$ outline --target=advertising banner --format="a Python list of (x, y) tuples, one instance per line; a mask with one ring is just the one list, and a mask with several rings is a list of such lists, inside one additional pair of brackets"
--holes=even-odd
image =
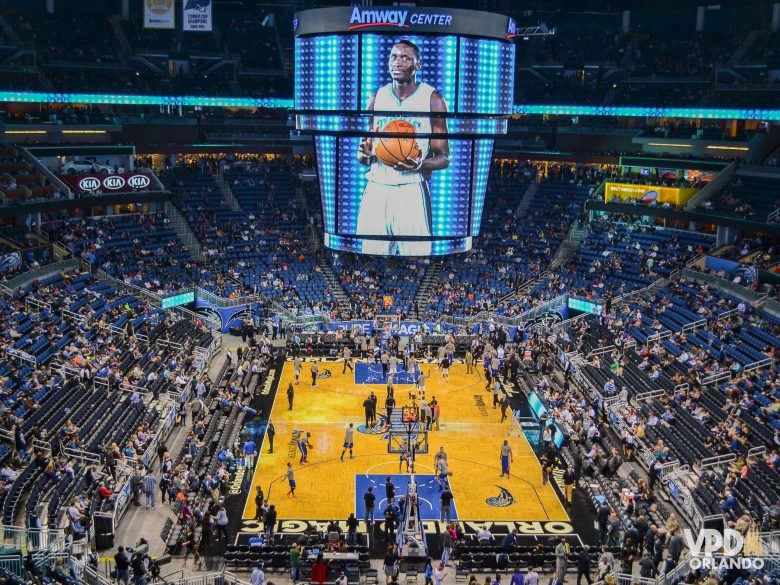
[(688, 202), (699, 190), (694, 188), (687, 188), (665, 187), (650, 185), (642, 185), (608, 182), (605, 186), (605, 203), (616, 202), (634, 202), (649, 205), (656, 205), (669, 204), (675, 206), (681, 206)]
[(175, 5), (174, 0), (144, 0), (144, 28), (155, 29), (175, 29)]
[(124, 192), (149, 191), (152, 183), (151, 175), (144, 173), (112, 173), (103, 175), (98, 174), (76, 175), (68, 175), (62, 176), (62, 180), (68, 184), (74, 191), (83, 193), (108, 192)]
[(184, 0), (183, 17), (183, 31), (208, 32), (212, 31), (212, 0)]

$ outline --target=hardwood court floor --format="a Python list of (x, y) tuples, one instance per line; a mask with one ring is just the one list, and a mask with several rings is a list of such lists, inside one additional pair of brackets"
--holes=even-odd
[[(270, 418), (276, 429), (273, 454), (268, 454), (269, 444), (266, 436), (252, 481), (252, 486), (244, 511), (244, 519), (255, 518), (254, 486), (260, 485), (270, 502), (276, 505), (279, 519), (342, 520), (355, 511), (356, 496), (362, 500), (364, 487), (356, 494), (356, 476), (369, 474), (382, 481), (386, 475), (399, 473), (399, 455), (387, 453), (387, 443), (382, 434), (365, 434), (357, 431), (358, 426), (366, 424), (362, 402), (373, 389), (383, 407), (386, 391), (384, 385), (355, 384), (352, 371), (343, 375), (341, 362), (323, 362), (319, 364), (320, 373), (329, 372), (330, 376), (318, 380), (318, 388), (311, 388), (310, 363), (304, 362), (300, 384), (295, 387), (293, 411), (288, 410), (286, 388), (294, 379), (292, 362), (287, 362), (284, 367)], [(450, 369), (450, 380), (445, 383), (433, 364), (422, 364), (428, 378), (426, 398), (435, 396), (441, 407), (441, 429), (429, 432), (429, 453), (417, 457), (417, 474), (433, 474), (433, 454), (443, 445), (448, 455), (455, 506), (459, 520), (532, 521), (568, 521), (569, 517), (551, 485), (541, 486), (541, 467), (524, 435), (508, 437), (510, 419), (500, 424), (500, 410), (491, 408), (492, 394), (485, 389), (485, 380), (476, 372), (467, 375), (465, 365), (455, 364)], [(339, 461), (346, 426), (351, 421), (355, 426), (355, 460)], [(505, 437), (509, 439), (514, 457), (510, 478), (500, 478), (500, 447)], [(295, 431), (310, 432), (312, 445), (307, 464), (299, 464), (300, 454), (292, 437)], [(292, 462), (297, 485), (296, 498), (287, 498), (286, 464)], [(395, 390), (397, 408), (407, 403), (409, 386), (397, 384)], [(503, 494), (511, 494), (511, 504), (499, 507), (485, 501)], [(384, 488), (377, 484), (377, 521), (380, 517), (380, 501), (385, 497)]]

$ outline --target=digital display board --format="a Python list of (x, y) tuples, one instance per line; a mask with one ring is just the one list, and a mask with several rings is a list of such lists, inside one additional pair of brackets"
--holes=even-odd
[(182, 293), (164, 298), (162, 300), (162, 308), (167, 309), (179, 306), (190, 304), (195, 302), (195, 295), (194, 291), (187, 291), (189, 292)]
[[(541, 419), (544, 416), (549, 416), (547, 409), (538, 395), (536, 391), (532, 391), (529, 395), (528, 399), (528, 403), (532, 411), (537, 419)], [(552, 422), (548, 422), (547, 424), (555, 428), (554, 444), (560, 449), (563, 445), (566, 436), (560, 426)]]
[(615, 183), (609, 182), (605, 184), (604, 197), (605, 203), (616, 201), (633, 201), (649, 205), (665, 204), (680, 206), (688, 202), (700, 189), (695, 188), (667, 187), (648, 185), (641, 185), (626, 183)]
[[(495, 135), (505, 134), (513, 105), (515, 47), (506, 40), (509, 21), (492, 19), (494, 38), (451, 34), (469, 25), (471, 32), (478, 31), (481, 12), (406, 8), (392, 12), (397, 22), (411, 23), (409, 27), (394, 26), (368, 10), (333, 8), (300, 13), (295, 44), (295, 103), (298, 130), (314, 134), (323, 206), (325, 245), (331, 248), (366, 254), (424, 256), (468, 251), (479, 231)], [(318, 14), (318, 24), (307, 16), (310, 12)]]
[(582, 299), (572, 297), (568, 297), (567, 302), (568, 308), (586, 313), (592, 314), (601, 315), (603, 311), (603, 305)]

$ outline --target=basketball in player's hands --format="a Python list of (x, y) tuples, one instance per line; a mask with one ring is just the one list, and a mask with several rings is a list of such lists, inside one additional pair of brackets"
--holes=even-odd
[(449, 471), (448, 474), (448, 476), (451, 476), (449, 477), (453, 476), (453, 472), (451, 471)]
[(422, 154), (415, 138), (414, 139), (415, 127), (410, 123), (403, 120), (394, 120), (385, 125), (381, 132), (399, 134), (411, 134), (411, 137), (397, 136), (379, 137), (376, 142), (375, 154), (380, 161), (389, 166), (394, 167), (400, 163), (406, 164), (408, 159), (418, 160)]

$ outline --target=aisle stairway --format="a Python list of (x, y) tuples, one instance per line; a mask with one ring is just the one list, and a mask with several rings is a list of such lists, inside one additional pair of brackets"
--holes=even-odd
[[(443, 268), (443, 262), (440, 260), (433, 260), (427, 269), (418, 288), (413, 300), (415, 306), (423, 310), (427, 307), (433, 286), (438, 280)], [(414, 316), (419, 319), (419, 314)]]
[(352, 307), (347, 294), (340, 282), (331, 265), (328, 261), (328, 257), (318, 257), (316, 262), (323, 274), (333, 295), (337, 300), (341, 312), (350, 311)]

